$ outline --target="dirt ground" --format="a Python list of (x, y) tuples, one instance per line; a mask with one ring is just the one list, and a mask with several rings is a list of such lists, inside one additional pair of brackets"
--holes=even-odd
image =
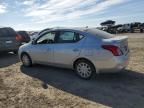
[[(110, 74), (99, 74), (94, 78), (90, 80), (83, 80), (77, 77), (73, 71), (69, 70), (51, 67), (38, 65), (34, 66), (31, 68), (26, 68), (22, 66), (18, 59), (18, 56), (13, 54), (0, 54), (0, 108), (70, 108), (94, 108), (92, 107), (99, 108), (111, 107), (118, 108), (144, 108), (144, 39), (141, 35), (141, 38), (133, 38), (129, 38), (129, 44), (131, 53), (131, 57), (129, 65), (126, 70), (120, 73)], [(138, 34), (135, 35), (138, 36)], [(129, 36), (130, 37), (130, 33)]]

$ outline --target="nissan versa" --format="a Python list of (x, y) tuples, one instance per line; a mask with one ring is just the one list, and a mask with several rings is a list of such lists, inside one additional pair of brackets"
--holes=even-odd
[(76, 72), (81, 78), (88, 79), (96, 73), (107, 72), (118, 72), (126, 68), (127, 64), (128, 66), (129, 57), (128, 38), (124, 36), (120, 36), (118, 37), (105, 32), (100, 30), (88, 28), (52, 28), (54, 29), (47, 30), (37, 36), (37, 38), (32, 40), (32, 41), (27, 44), (24, 45), (19, 48), (19, 56), (24, 66), (31, 66), (34, 64), (43, 64), (61, 67), (74, 69)]

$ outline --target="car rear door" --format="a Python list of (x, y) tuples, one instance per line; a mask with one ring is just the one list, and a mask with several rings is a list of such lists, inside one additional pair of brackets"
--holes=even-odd
[[(57, 38), (56, 44), (54, 46), (54, 60), (55, 64), (60, 65), (67, 66), (71, 66), (72, 61), (79, 56), (81, 49), (82, 43), (77, 41), (81, 40), (79, 38), (78, 40), (79, 34), (76, 33), (72, 31), (59, 31)], [(83, 37), (82, 35), (81, 38)]]

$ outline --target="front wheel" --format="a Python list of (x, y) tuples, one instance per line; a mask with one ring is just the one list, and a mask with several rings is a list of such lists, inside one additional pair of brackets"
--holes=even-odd
[(32, 61), (29, 55), (27, 54), (22, 54), (21, 59), (22, 62), (24, 66), (28, 67), (32, 66)]
[(76, 62), (75, 66), (75, 70), (78, 76), (84, 79), (89, 79), (93, 76), (95, 72), (95, 68), (94, 68), (93, 64), (86, 60), (80, 60)]

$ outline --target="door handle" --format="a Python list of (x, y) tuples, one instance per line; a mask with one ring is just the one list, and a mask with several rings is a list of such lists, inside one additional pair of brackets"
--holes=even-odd
[(52, 49), (48, 48), (47, 47), (46, 51), (50, 51)]
[(78, 52), (80, 50), (78, 49), (73, 49), (74, 52)]

